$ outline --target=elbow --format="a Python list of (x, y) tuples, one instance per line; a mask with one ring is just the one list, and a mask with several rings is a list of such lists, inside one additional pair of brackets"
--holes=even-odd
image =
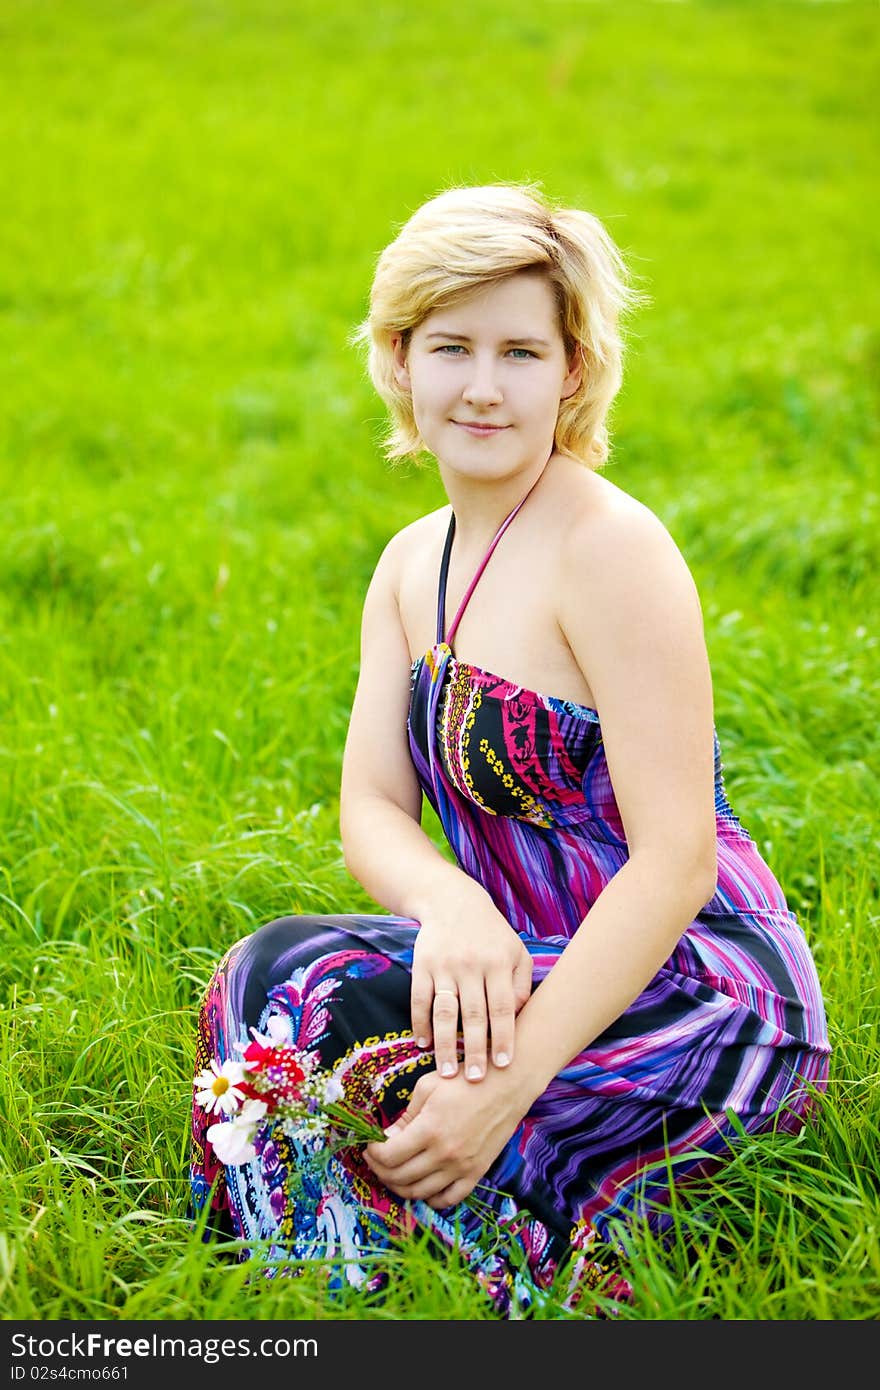
[(364, 863), (369, 861), (375, 850), (376, 843), (382, 836), (385, 824), (384, 817), (387, 808), (396, 804), (380, 794), (362, 793), (354, 795), (350, 792), (340, 798), (339, 833), (343, 862), (347, 871), (360, 881)]
[(642, 849), (630, 857), (644, 862), (649, 873), (658, 881), (663, 880), (675, 891), (686, 894), (689, 901), (695, 899), (699, 911), (716, 893), (718, 876), (717, 845), (714, 841), (704, 853), (692, 853), (682, 854), (681, 846), (657, 845), (648, 850)]
[(353, 865), (354, 838), (353, 831), (353, 818), (347, 805), (341, 800), (338, 823), (340, 844), (344, 866), (349, 873), (356, 875)]
[(339, 836), (343, 862), (346, 870), (357, 878), (357, 868), (355, 862), (357, 855), (356, 849), (357, 837), (355, 833), (355, 821), (351, 814), (340, 813), (339, 822)]
[(363, 863), (354, 844), (343, 836), (341, 840), (343, 862), (346, 872), (359, 883), (363, 883)]
[(343, 864), (347, 872), (352, 873), (353, 871), (351, 857), (345, 835), (341, 832), (340, 839), (342, 854)]

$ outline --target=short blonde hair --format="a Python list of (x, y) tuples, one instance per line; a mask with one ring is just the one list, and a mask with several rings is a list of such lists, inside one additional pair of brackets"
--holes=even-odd
[(349, 337), (352, 345), (368, 344), (367, 373), (390, 414), (390, 428), (382, 444), (387, 461), (415, 457), (426, 448), (416, 425), (410, 395), (397, 384), (392, 367), (391, 334), (400, 332), (406, 347), (414, 329), (434, 310), (452, 305), (474, 291), (522, 270), (543, 269), (555, 295), (567, 363), (579, 354), (584, 365), (578, 390), (560, 403), (554, 441), (558, 451), (596, 470), (609, 456), (607, 414), (621, 385), (625, 346), (621, 324), (624, 315), (650, 298), (632, 288), (633, 274), (600, 220), (586, 211), (554, 205), (536, 183), (503, 183), (478, 186), (452, 186), (426, 202), (404, 223), (396, 238), (379, 255), (371, 288), (368, 315)]

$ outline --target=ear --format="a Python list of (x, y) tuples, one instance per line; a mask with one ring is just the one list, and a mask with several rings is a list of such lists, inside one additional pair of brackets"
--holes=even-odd
[(411, 386), (407, 363), (406, 351), (403, 346), (402, 333), (396, 332), (391, 335), (392, 361), (392, 369), (395, 380), (398, 386), (405, 391), (410, 392)]
[(579, 344), (575, 351), (570, 369), (563, 382), (560, 394), (560, 400), (566, 400), (577, 391), (582, 381), (584, 364), (582, 350)]

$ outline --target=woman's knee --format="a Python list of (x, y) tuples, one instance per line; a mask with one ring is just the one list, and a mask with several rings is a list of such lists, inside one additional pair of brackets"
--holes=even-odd
[(268, 982), (273, 982), (294, 970), (319, 948), (319, 942), (326, 938), (326, 917), (304, 914), (282, 916), (268, 921), (238, 943), (232, 964), (233, 971), (245, 971), (248, 976), (256, 975)]
[(270, 951), (274, 949), (285, 951), (307, 942), (322, 931), (322, 925), (327, 919), (320, 916), (305, 914), (295, 914), (279, 917), (268, 921), (251, 933), (250, 940), (261, 948)]

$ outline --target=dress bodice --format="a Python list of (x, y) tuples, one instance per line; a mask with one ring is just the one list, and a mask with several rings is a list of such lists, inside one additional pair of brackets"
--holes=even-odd
[[(583, 786), (587, 769), (602, 740), (597, 711), (532, 691), (473, 665), (458, 661), (446, 643), (438, 643), (413, 663), (409, 715), (410, 738), (416, 738), (426, 764), (439, 759), (446, 777), (460, 794), (491, 815), (512, 816), (538, 826), (569, 824), (582, 818), (586, 810)], [(434, 724), (434, 749), (429, 746), (428, 730)], [(429, 710), (435, 704), (433, 722)]]

